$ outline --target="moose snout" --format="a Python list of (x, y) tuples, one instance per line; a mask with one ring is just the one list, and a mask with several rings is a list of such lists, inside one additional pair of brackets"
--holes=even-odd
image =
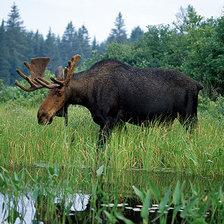
[(42, 125), (45, 125), (53, 123), (52, 122), (52, 117), (50, 117), (47, 113), (39, 111), (38, 112), (37, 117), (38, 119), (38, 123)]

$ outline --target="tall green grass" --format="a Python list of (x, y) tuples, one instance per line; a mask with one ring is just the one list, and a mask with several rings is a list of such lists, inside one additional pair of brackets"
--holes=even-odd
[[(204, 175), (224, 175), (224, 143), (223, 139), (224, 127), (224, 121), (206, 112), (199, 112), (199, 127), (191, 133), (187, 131), (176, 120), (172, 127), (161, 126), (147, 127), (142, 127), (126, 124), (126, 130), (119, 130), (115, 128), (103, 151), (100, 152), (102, 163), (109, 162), (108, 167), (116, 169), (138, 169), (158, 171), (159, 170), (169, 170)], [(69, 125), (66, 127), (62, 118), (55, 117), (51, 125), (45, 126), (38, 125), (36, 116), (38, 108), (28, 108), (20, 106), (12, 102), (0, 105), (0, 165), (6, 167), (15, 167), (21, 165), (55, 165), (56, 163), (60, 166), (74, 166), (78, 167), (89, 166), (95, 166), (97, 160), (97, 156), (96, 152), (99, 128), (93, 121), (87, 109), (77, 106), (71, 106), (69, 109)]]

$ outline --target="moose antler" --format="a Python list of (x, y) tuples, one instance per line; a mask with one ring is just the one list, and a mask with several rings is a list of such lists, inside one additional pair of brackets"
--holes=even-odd
[(67, 86), (74, 73), (74, 71), (81, 57), (80, 55), (75, 55), (74, 57), (73, 55), (71, 62), (69, 59), (68, 64), (68, 65), (65, 69), (65, 78), (64, 80), (60, 80), (56, 79), (53, 77), (49, 78), (55, 83), (51, 83), (45, 82), (47, 81), (40, 77), (39, 77), (35, 79), (38, 83), (45, 87), (50, 89), (55, 88), (55, 85), (60, 86)]
[(66, 86), (72, 77), (74, 73), (74, 71), (78, 63), (81, 58), (81, 56), (80, 55), (76, 55), (72, 57), (72, 61), (69, 60), (68, 63), (68, 65), (65, 70), (65, 79), (64, 81)]
[(19, 75), (23, 78), (28, 81), (28, 83), (32, 86), (29, 88), (27, 88), (16, 82), (15, 83), (15, 84), (25, 91), (29, 91), (28, 92), (36, 90), (44, 87), (45, 86), (40, 86), (36, 79), (39, 78), (43, 79), (42, 78), (44, 75), (44, 73), (48, 64), (50, 60), (50, 58), (46, 57), (40, 57), (36, 58), (32, 58), (31, 60), (31, 64), (29, 64), (26, 62), (24, 62), (24, 64), (28, 69), (30, 72), (30, 77), (29, 77), (24, 74), (18, 69), (16, 70)]
[(63, 80), (58, 80), (52, 77), (50, 79), (54, 82), (52, 83), (51, 83), (44, 79), (43, 78), (46, 67), (50, 60), (50, 58), (41, 57), (37, 58), (31, 59), (31, 65), (26, 62), (24, 62), (25, 66), (29, 69), (31, 76), (29, 77), (23, 74), (20, 70), (16, 70), (19, 75), (23, 78), (26, 79), (31, 86), (30, 88), (27, 88), (16, 82), (14, 83), (18, 86), (25, 91), (29, 91), (28, 92), (36, 90), (45, 87), (51, 89), (62, 86), (67, 86), (69, 82), (73, 75), (75, 68), (77, 65), (81, 57), (80, 55), (77, 55), (73, 56), (71, 61), (68, 61), (68, 65), (65, 70), (65, 79)]

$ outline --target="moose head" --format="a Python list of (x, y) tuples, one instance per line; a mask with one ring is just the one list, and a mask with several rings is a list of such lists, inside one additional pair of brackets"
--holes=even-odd
[(48, 82), (47, 80), (43, 79), (44, 73), (49, 62), (51, 58), (44, 57), (40, 57), (31, 59), (31, 64), (24, 62), (25, 66), (27, 67), (30, 72), (30, 77), (23, 74), (20, 70), (16, 70), (19, 75), (26, 80), (30, 84), (30, 88), (27, 88), (16, 82), (15, 84), (25, 91), (29, 92), (37, 90), (45, 87), (46, 88), (50, 89), (48, 95), (45, 99), (40, 106), (39, 110), (37, 115), (39, 124), (50, 124), (54, 116), (62, 116), (62, 111), (64, 111), (64, 106), (67, 114), (67, 107), (65, 106), (68, 99), (68, 94), (69, 85), (70, 81), (73, 76), (74, 71), (81, 57), (80, 55), (73, 56), (71, 61), (68, 61), (68, 65), (65, 69), (64, 73), (64, 77), (61, 77), (57, 79), (53, 77), (50, 78), (52, 82)]

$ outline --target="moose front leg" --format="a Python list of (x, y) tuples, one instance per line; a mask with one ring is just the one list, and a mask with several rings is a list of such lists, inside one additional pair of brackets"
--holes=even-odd
[(117, 117), (113, 116), (108, 116), (108, 113), (104, 113), (104, 114), (97, 111), (98, 112), (92, 113), (93, 121), (99, 125), (100, 125), (99, 135), (97, 151), (98, 154), (98, 149), (103, 149), (104, 146), (112, 131), (114, 127), (117, 123), (118, 120)]
[(64, 106), (63, 108), (58, 111), (57, 110), (56, 116), (60, 117), (64, 117), (65, 119), (65, 125), (68, 126), (68, 106)]
[(68, 126), (68, 109), (67, 105), (64, 109), (65, 125)]
[(101, 126), (100, 128), (99, 135), (98, 144), (97, 153), (99, 148), (102, 149), (103, 149), (104, 146), (112, 131), (114, 125), (103, 125), (105, 126)]
[(65, 116), (65, 125), (68, 126), (68, 113), (66, 113)]

